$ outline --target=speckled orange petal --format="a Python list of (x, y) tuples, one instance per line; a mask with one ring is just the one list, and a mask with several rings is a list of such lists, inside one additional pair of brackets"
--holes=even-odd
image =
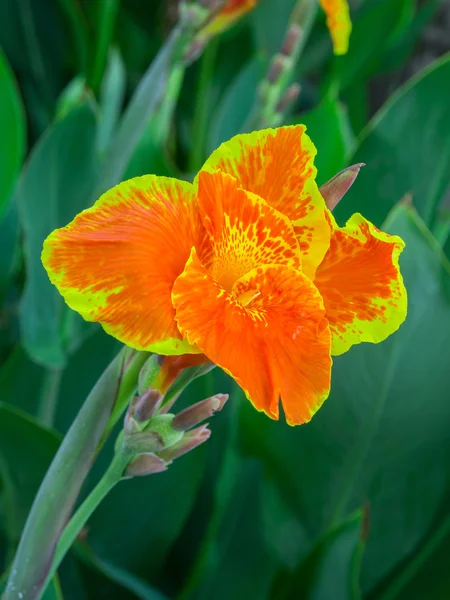
[(214, 279), (227, 291), (231, 291), (236, 280), (251, 270), (261, 265), (270, 264), (278, 264), (300, 268), (301, 260), (299, 245), (289, 219), (274, 209), (256, 195), (239, 188), (237, 180), (231, 176), (218, 171), (213, 173), (201, 172), (198, 180), (199, 212), (212, 245), (212, 255), (209, 261), (200, 255), (201, 260), (208, 266)]
[(81, 213), (67, 226), (52, 233), (45, 242), (42, 259), (50, 277), (70, 307), (79, 312), (87, 321), (99, 321), (107, 332), (132, 347), (142, 350), (152, 350), (164, 354), (179, 354), (199, 351), (183, 340), (174, 320), (175, 313), (171, 301), (171, 292), (174, 281), (183, 270), (193, 244), (202, 250), (207, 240), (198, 212), (196, 195), (190, 183), (149, 175), (124, 182), (104, 194), (92, 208)]
[(349, 6), (347, 0), (320, 0), (320, 3), (327, 17), (327, 25), (332, 39), (334, 52), (337, 55), (342, 55), (347, 53), (349, 44), (349, 38), (351, 33), (352, 27), (350, 16)]
[(364, 341), (376, 343), (381, 342), (397, 329), (406, 318), (407, 306), (407, 295), (399, 269), (399, 256), (405, 244), (398, 236), (393, 236), (380, 231), (359, 214), (355, 214), (348, 221), (345, 228), (338, 228), (330, 216), (334, 229), (331, 240), (330, 248), (316, 274), (315, 284), (322, 295), (332, 334), (332, 355), (338, 355), (344, 353), (353, 345)]
[(197, 346), (215, 363), (231, 375), (242, 388), (257, 410), (262, 411), (272, 418), (278, 419), (280, 395), (288, 424), (294, 425), (309, 421), (329, 394), (331, 362), (330, 353), (330, 333), (321, 297), (309, 279), (295, 269), (283, 266), (265, 266), (254, 270), (236, 282), (232, 295), (224, 290), (204, 267), (194, 249), (182, 275), (176, 280), (172, 294), (178, 325), (189, 341)]
[(257, 4), (258, 0), (227, 0), (224, 6), (214, 18), (204, 27), (201, 30), (196, 39), (206, 40), (213, 36), (218, 34), (232, 26), (236, 21), (242, 17)]
[(314, 160), (316, 150), (303, 125), (257, 131), (249, 134), (241, 134), (222, 144), (209, 158), (202, 169), (210, 172), (218, 169), (235, 177), (241, 187), (260, 196), (271, 206), (288, 217), (291, 221), (299, 241), (302, 256), (303, 272), (312, 279), (318, 265), (322, 260), (329, 246), (330, 232), (325, 216), (325, 203), (315, 183), (316, 171)]

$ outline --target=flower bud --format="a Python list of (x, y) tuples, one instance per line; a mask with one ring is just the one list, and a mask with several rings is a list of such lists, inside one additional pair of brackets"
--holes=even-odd
[(329, 210), (333, 210), (350, 188), (358, 175), (361, 167), (365, 166), (365, 163), (358, 163), (343, 170), (319, 188), (322, 195)]
[(194, 449), (209, 439), (211, 432), (207, 427), (207, 425), (204, 425), (185, 433), (180, 441), (168, 448), (158, 453), (158, 456), (167, 463), (169, 463), (179, 457)]
[(216, 394), (216, 395), (190, 406), (179, 413), (173, 418), (172, 426), (175, 430), (182, 431), (186, 431), (208, 418), (209, 418), (216, 412), (221, 410), (228, 399), (228, 394)]
[(288, 56), (293, 56), (298, 45), (300, 41), (302, 30), (300, 26), (296, 24), (291, 24), (289, 27), (284, 39), (283, 44), (281, 50), (281, 54)]
[(290, 106), (297, 100), (300, 94), (301, 88), (300, 83), (294, 83), (289, 86), (281, 98), (276, 108), (276, 113), (285, 113)]
[(159, 409), (163, 401), (164, 397), (158, 390), (154, 390), (150, 388), (145, 391), (134, 403), (133, 416), (137, 422), (144, 422), (149, 420)]
[(169, 447), (175, 444), (182, 439), (183, 435), (182, 431), (175, 430), (172, 425), (174, 417), (171, 413), (170, 414), (157, 415), (151, 419), (146, 427), (140, 431), (130, 431), (124, 430), (123, 447), (128, 453), (141, 454), (154, 453)]
[(164, 460), (152, 453), (144, 454), (139, 456), (128, 465), (125, 473), (125, 477), (145, 476), (146, 475), (162, 472), (167, 470), (168, 465)]

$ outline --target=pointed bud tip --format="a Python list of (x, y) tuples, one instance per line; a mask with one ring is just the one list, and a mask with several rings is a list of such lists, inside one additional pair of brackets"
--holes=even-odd
[(228, 394), (217, 394), (213, 396), (190, 406), (183, 410), (175, 416), (172, 425), (175, 430), (182, 431), (186, 431), (210, 417), (216, 412), (220, 411), (228, 399)]
[(171, 462), (174, 460), (196, 448), (208, 440), (211, 435), (211, 431), (208, 428), (207, 423), (193, 430), (186, 432), (181, 440), (176, 444), (158, 453), (158, 456), (163, 459), (167, 463)]
[(365, 163), (358, 163), (348, 167), (341, 171), (318, 189), (322, 195), (329, 210), (333, 210), (348, 191), (356, 179), (360, 171), (361, 167), (366, 166)]

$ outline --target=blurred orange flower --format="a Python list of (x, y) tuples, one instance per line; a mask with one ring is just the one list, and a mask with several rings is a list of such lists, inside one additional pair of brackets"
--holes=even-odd
[(320, 0), (320, 3), (327, 17), (327, 24), (333, 43), (334, 53), (338, 55), (346, 54), (349, 46), (349, 39), (352, 27), (350, 17), (349, 8), (347, 0)]
[(79, 214), (69, 225), (52, 233), (45, 242), (42, 259), (50, 278), (70, 306), (88, 320), (99, 321), (107, 332), (134, 348), (170, 355), (202, 354), (229, 373), (243, 389), (255, 407), (272, 418), (278, 419), (280, 396), (287, 421), (292, 425), (308, 422), (330, 392), (331, 355), (341, 354), (359, 341), (380, 342), (398, 328), (406, 316), (406, 295), (397, 261), (404, 244), (400, 238), (383, 233), (357, 213), (344, 228), (338, 227), (316, 185), (315, 149), (303, 126), (290, 126), (236, 136), (213, 153), (192, 184), (151, 174), (124, 182), (104, 194), (93, 207)]
[(227, 0), (222, 8), (201, 30), (199, 37), (201, 39), (207, 39), (218, 34), (232, 26), (236, 21), (253, 8), (254, 8), (259, 0)]

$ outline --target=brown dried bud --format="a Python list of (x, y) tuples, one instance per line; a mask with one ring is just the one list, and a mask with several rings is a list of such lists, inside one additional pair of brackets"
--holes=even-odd
[(350, 188), (358, 175), (361, 167), (365, 166), (365, 163), (358, 163), (343, 170), (319, 188), (322, 195), (329, 210), (333, 210)]
[(220, 411), (228, 399), (228, 394), (216, 394), (216, 395), (190, 406), (179, 413), (173, 418), (172, 427), (178, 431), (186, 431), (192, 427), (209, 418), (216, 412)]

